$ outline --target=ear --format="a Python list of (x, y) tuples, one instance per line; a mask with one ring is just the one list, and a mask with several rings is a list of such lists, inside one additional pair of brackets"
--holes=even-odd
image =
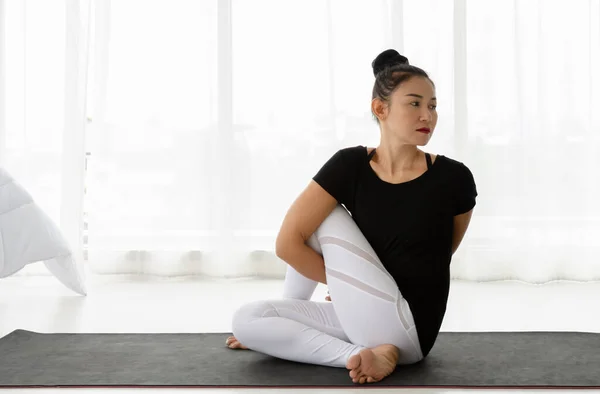
[(371, 107), (372, 111), (375, 115), (380, 121), (384, 120), (387, 116), (387, 111), (388, 107), (386, 103), (379, 98), (376, 98), (372, 100)]

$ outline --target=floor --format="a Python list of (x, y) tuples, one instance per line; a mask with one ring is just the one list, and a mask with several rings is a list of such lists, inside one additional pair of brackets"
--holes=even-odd
[[(20, 328), (41, 332), (110, 332), (155, 333), (188, 332), (229, 332), (231, 313), (240, 305), (250, 299), (279, 297), (283, 281), (247, 279), (222, 280), (177, 278), (173, 279), (118, 276), (97, 276), (88, 278), (89, 296), (81, 297), (72, 293), (50, 276), (34, 277), (22, 276), (2, 279), (0, 283), (0, 337)], [(453, 281), (451, 287), (451, 293), (442, 331), (577, 331), (600, 332), (600, 315), (589, 313), (589, 305), (600, 305), (600, 283), (554, 282), (542, 285), (532, 285), (514, 281), (486, 283)], [(170, 389), (0, 389), (0, 394), (7, 393), (49, 394), (71, 392), (109, 393), (166, 392)], [(456, 393), (461, 392), (478, 393), (486, 390), (411, 389), (377, 389), (377, 393)], [(258, 392), (265, 389), (178, 389), (206, 394)], [(307, 389), (302, 390), (274, 389), (268, 391), (282, 393), (302, 392), (306, 394), (326, 391)], [(326, 390), (328, 393), (372, 391), (366, 388)], [(323, 299), (326, 294), (325, 286), (319, 286), (315, 295), (315, 299)], [(558, 390), (527, 390), (528, 393), (553, 392)], [(508, 392), (496, 388), (493, 393)]]

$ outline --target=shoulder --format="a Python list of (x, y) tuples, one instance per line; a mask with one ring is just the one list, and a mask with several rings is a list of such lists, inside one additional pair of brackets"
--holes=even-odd
[(374, 149), (359, 145), (355, 146), (345, 147), (336, 151), (331, 159), (338, 162), (345, 167), (357, 165), (364, 160), (367, 156), (369, 151), (368, 149)]
[(461, 173), (470, 172), (470, 170), (465, 163), (462, 162), (458, 160), (442, 155), (438, 155), (438, 160), (440, 160), (440, 163), (443, 163), (444, 167), (457, 173)]
[(355, 145), (357, 146), (352, 146), (343, 148), (339, 150), (339, 152), (343, 152), (343, 155), (350, 158), (363, 158), (367, 156), (373, 148), (368, 148), (362, 145)]
[(332, 177), (347, 176), (345, 175), (353, 174), (355, 169), (357, 169), (360, 164), (362, 159), (366, 158), (367, 154), (366, 148), (359, 145), (355, 146), (341, 148), (334, 152), (333, 154), (322, 167), (317, 176), (320, 180), (323, 176)]
[(443, 163), (444, 162), (446, 166), (450, 167), (451, 168), (458, 168), (465, 165), (464, 164), (464, 163), (450, 157), (443, 155), (438, 155), (438, 159), (439, 157)]
[(443, 165), (442, 166), (447, 177), (449, 179), (456, 184), (461, 188), (472, 189), (476, 188), (475, 184), (475, 180), (472, 172), (470, 168), (464, 163), (458, 160), (450, 158), (445, 156), (439, 155), (438, 158)]

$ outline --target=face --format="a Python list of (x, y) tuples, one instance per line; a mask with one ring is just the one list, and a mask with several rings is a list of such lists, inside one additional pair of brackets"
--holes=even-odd
[(402, 143), (414, 145), (426, 145), (430, 140), (436, 125), (438, 116), (436, 109), (437, 104), (434, 87), (428, 79), (421, 77), (413, 77), (399, 85), (391, 95), (390, 102), (384, 103), (376, 98), (373, 103), (373, 109), (380, 121), (382, 131)]

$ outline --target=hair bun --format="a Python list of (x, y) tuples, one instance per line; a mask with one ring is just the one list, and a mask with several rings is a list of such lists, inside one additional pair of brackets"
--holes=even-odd
[(398, 64), (407, 64), (409, 63), (407, 58), (399, 54), (396, 50), (392, 49), (388, 49), (381, 53), (373, 60), (372, 64), (373, 72), (375, 76), (380, 72), (386, 68)]

